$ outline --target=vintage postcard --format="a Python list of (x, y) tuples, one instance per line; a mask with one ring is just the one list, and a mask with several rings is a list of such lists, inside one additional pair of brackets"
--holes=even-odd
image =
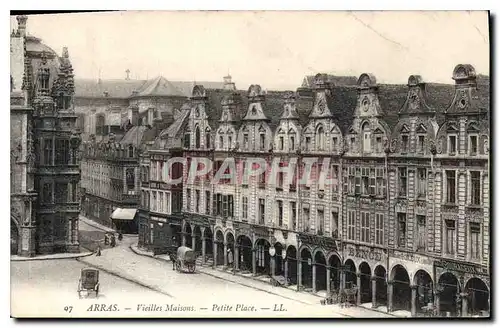
[(334, 12), (330, 11), (189, 11), (127, 11), (28, 15), (10, 15), (10, 152), (11, 316), (18, 318), (126, 318), (398, 318), (435, 317), (487, 318), (491, 317), (490, 141), (490, 57), (489, 12), (481, 11)]

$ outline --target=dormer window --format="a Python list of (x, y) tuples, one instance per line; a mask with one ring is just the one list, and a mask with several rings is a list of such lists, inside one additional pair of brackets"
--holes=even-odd
[(260, 135), (260, 148), (261, 150), (265, 150), (265, 135), (266, 134), (262, 133)]
[(353, 153), (355, 150), (355, 137), (351, 137), (350, 140), (350, 148)]
[(316, 149), (320, 151), (324, 149), (324, 132), (323, 127), (320, 126), (317, 131), (317, 142)]
[(134, 150), (132, 145), (130, 145), (128, 149), (128, 157), (131, 158), (134, 156)]
[(293, 151), (295, 150), (295, 136), (291, 135), (293, 136), (290, 136), (290, 144), (289, 148), (291, 148), (288, 150)]
[(333, 152), (337, 152), (338, 148), (337, 150), (338, 146), (338, 137), (333, 137), (332, 140), (332, 150)]
[(220, 149), (224, 148), (224, 140), (223, 136), (219, 136), (219, 147)]
[(281, 136), (279, 138), (279, 150), (284, 150), (284, 138), (285, 137)]
[(455, 155), (457, 150), (457, 139), (456, 135), (450, 135), (448, 138), (448, 151), (449, 155)]
[(228, 147), (231, 148), (232, 146), (232, 137), (230, 136), (228, 136)]
[(402, 140), (401, 151), (402, 153), (406, 153), (408, 152), (409, 144), (409, 136), (407, 135), (403, 135), (401, 136)]
[(424, 135), (418, 135), (417, 138), (417, 152), (422, 153), (424, 153), (425, 137)]
[(367, 153), (371, 152), (371, 135), (370, 128), (368, 123), (364, 123), (362, 127), (363, 143), (363, 152)]
[(209, 131), (206, 131), (205, 136), (205, 145), (206, 149), (210, 149), (211, 144), (210, 141), (210, 135)]
[(306, 137), (306, 146), (305, 144), (306, 151), (309, 151), (310, 150), (311, 142), (311, 137)]
[(382, 136), (377, 136), (376, 139), (376, 149), (377, 153), (382, 153), (383, 151), (383, 149)]
[(200, 147), (201, 141), (200, 130), (198, 126), (197, 125), (195, 132), (195, 145), (196, 149), (199, 149)]
[(190, 133), (186, 133), (184, 136), (184, 148), (190, 148)]
[(471, 156), (477, 155), (478, 147), (478, 137), (475, 135), (470, 135), (469, 138), (469, 151)]
[(243, 136), (243, 147), (244, 149), (248, 149), (249, 138), (248, 133), (244, 133)]

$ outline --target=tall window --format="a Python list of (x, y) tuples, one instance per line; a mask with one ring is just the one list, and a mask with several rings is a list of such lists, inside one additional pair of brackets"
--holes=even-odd
[(201, 141), (200, 130), (198, 126), (197, 125), (195, 132), (195, 146), (198, 150), (200, 147)]
[(205, 214), (208, 215), (210, 214), (210, 191), (205, 191)]
[(265, 199), (263, 199), (259, 198), (259, 224), (264, 225), (265, 223)]
[(400, 168), (398, 169), (399, 179), (399, 196), (406, 197), (407, 195), (407, 169), (405, 168)]
[(424, 153), (425, 137), (424, 135), (418, 135), (417, 138), (417, 151), (420, 153)]
[(46, 138), (44, 139), (43, 140), (44, 144), (43, 163), (45, 165), (52, 165), (53, 155), (53, 142), (52, 138)]
[(248, 197), (244, 196), (242, 198), (242, 218), (245, 222), (247, 220), (248, 214)]
[(159, 211), (163, 213), (165, 213), (164, 202), (164, 192), (159, 192)]
[(211, 145), (210, 140), (210, 134), (207, 130), (205, 133), (205, 147), (206, 149), (210, 149)]
[(306, 143), (305, 147), (306, 149), (304, 150), (308, 151), (311, 150), (311, 137), (306, 137), (305, 141)]
[(338, 210), (336, 207), (333, 212), (332, 210), (332, 218), (331, 227), (332, 237), (334, 238), (338, 238), (339, 221)]
[(248, 133), (245, 133), (243, 136), (243, 149), (248, 149), (249, 140)]
[(190, 137), (190, 133), (186, 133), (185, 135), (184, 133), (184, 148), (190, 148), (191, 142)]
[(371, 135), (370, 128), (368, 123), (364, 123), (362, 127), (363, 139), (363, 152), (365, 152), (367, 153), (371, 152)]
[(69, 140), (65, 139), (56, 139), (55, 150), (55, 165), (67, 165), (69, 162), (69, 157), (70, 151), (69, 144)]
[(290, 144), (289, 148), (291, 148), (288, 150), (293, 151), (295, 150), (295, 136), (293, 135), (291, 136), (290, 137)]
[(261, 150), (265, 150), (265, 135), (266, 134), (262, 133), (260, 135), (260, 148)]
[(382, 153), (383, 151), (383, 147), (382, 138), (381, 136), (377, 136), (376, 139), (376, 152), (378, 153)]
[(421, 215), (416, 215), (417, 221), (417, 251), (424, 251), (426, 246), (426, 217)]
[(454, 135), (450, 135), (448, 141), (449, 151), (449, 155), (455, 155), (457, 150), (457, 137)]
[(401, 247), (405, 247), (406, 245), (406, 213), (398, 213), (398, 246)]
[(222, 198), (223, 206), (223, 210), (222, 215), (225, 219), (228, 215), (228, 199), (227, 195), (223, 195)]
[(407, 135), (403, 135), (401, 136), (402, 140), (401, 151), (403, 153), (407, 153), (409, 148), (409, 136)]
[(471, 184), (471, 204), (474, 205), (481, 205), (481, 196), (480, 198), (481, 193), (481, 189), (480, 172), (478, 171), (472, 171), (470, 172)]
[(361, 169), (362, 179), (362, 194), (365, 195), (369, 195), (369, 168), (363, 168)]
[(200, 192), (199, 190), (195, 190), (195, 213), (200, 213), (200, 207), (199, 209), (200, 201)]
[(42, 202), (45, 203), (51, 203), (53, 202), (53, 198), (52, 183), (50, 182), (48, 183), (44, 183), (43, 185)]
[(128, 150), (128, 156), (129, 158), (133, 158), (134, 156), (134, 147), (131, 145), (129, 145)]
[(425, 198), (426, 196), (427, 184), (426, 169), (424, 168), (418, 168), (417, 171), (417, 193), (419, 198)]
[(350, 148), (351, 152), (355, 152), (356, 150), (355, 137), (351, 137), (350, 140)]
[(472, 223), (471, 221), (470, 226), (470, 253), (471, 259), (477, 260), (481, 258), (480, 237), (480, 224), (478, 223)]
[(219, 136), (219, 148), (222, 149), (224, 148), (224, 140), (223, 136)]
[(309, 232), (310, 228), (310, 212), (308, 205), (309, 206), (307, 203), (307, 207), (303, 206), (303, 231), (305, 232)]
[(318, 219), (317, 226), (317, 235), (318, 235), (322, 236), (324, 233), (324, 227), (325, 223), (324, 220), (324, 210), (322, 209), (318, 209), (317, 212), (317, 221)]
[(127, 191), (129, 194), (133, 194), (135, 191), (135, 175), (134, 168), (127, 168), (126, 171), (126, 179)]
[(337, 152), (338, 150), (338, 137), (334, 136), (336, 137), (332, 137), (332, 150), (333, 152)]
[(470, 155), (477, 155), (478, 145), (478, 140), (477, 136), (473, 135), (472, 134), (469, 138), (469, 145)]
[(384, 215), (382, 214), (378, 214), (377, 212), (376, 216), (375, 227), (375, 243), (378, 245), (383, 245), (383, 223)]
[(361, 170), (358, 166), (356, 169), (355, 167), (355, 194), (360, 194), (361, 192)]
[(324, 148), (324, 132), (323, 127), (320, 126), (317, 131), (317, 138), (316, 140), (317, 142), (316, 146), (317, 150), (323, 150)]
[(290, 202), (290, 218), (291, 216), (290, 228), (292, 231), (296, 231), (297, 229), (297, 215), (296, 210), (297, 212), (296, 202)]
[(283, 226), (283, 201), (279, 200), (277, 202), (277, 209), (278, 225), (279, 227)]
[(377, 196), (385, 197), (385, 192), (386, 180), (384, 179), (385, 175), (384, 176), (385, 170), (382, 168), (377, 168), (376, 171), (376, 186), (377, 192), (376, 190)]
[(364, 242), (370, 242), (370, 214), (367, 212), (361, 212), (361, 241)]
[(451, 204), (455, 204), (456, 200), (456, 175), (454, 170), (448, 170), (450, 171), (446, 171), (447, 191), (447, 197), (446, 199), (447, 203)]
[(455, 231), (455, 225), (456, 225), (454, 220), (445, 220), (445, 250), (446, 254), (453, 255), (455, 252), (455, 238), (456, 240)]
[(187, 189), (186, 191), (187, 207), (187, 211), (190, 212), (191, 212), (191, 189)]
[(376, 170), (373, 168), (371, 168), (369, 174), (370, 172), (369, 181), (369, 194), (371, 195), (375, 195), (376, 193), (376, 174), (375, 176)]
[(228, 138), (228, 148), (231, 149), (232, 147), (232, 136), (229, 135)]
[(356, 212), (354, 211), (349, 211), (348, 215), (347, 230), (348, 234), (347, 239), (351, 240), (355, 240), (355, 220)]
[(228, 195), (228, 216), (233, 218), (234, 216), (234, 199), (233, 195)]
[(284, 150), (284, 138), (285, 137), (281, 136), (279, 138), (279, 150)]
[(350, 194), (354, 194), (355, 190), (355, 168), (353, 167), (349, 167), (348, 170), (349, 182), (348, 180), (349, 192)]
[(331, 165), (331, 172), (332, 188), (332, 192), (337, 195), (339, 187), (338, 172), (338, 166), (336, 165)]

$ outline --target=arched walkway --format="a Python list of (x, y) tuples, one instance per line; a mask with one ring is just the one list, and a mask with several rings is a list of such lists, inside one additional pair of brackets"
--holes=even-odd
[(408, 273), (404, 267), (400, 265), (395, 265), (391, 272), (391, 279), (393, 283), (393, 289), (392, 310), (402, 310), (411, 311), (411, 296), (410, 281)]
[(295, 285), (297, 284), (297, 259), (298, 261), (297, 254), (297, 250), (294, 246), (290, 245), (287, 249), (286, 252), (286, 263), (288, 271), (287, 273), (290, 284)]
[(202, 250), (202, 235), (201, 230), (199, 226), (195, 226), (194, 230), (193, 228), (193, 233), (192, 237), (194, 238), (194, 242), (193, 249), (198, 255), (201, 254)]
[(280, 276), (280, 275), (284, 275), (284, 260), (282, 256), (283, 252), (283, 247), (281, 243), (277, 242), (274, 246), (276, 253), (274, 257), (275, 259), (275, 263), (274, 274)]
[(458, 280), (455, 275), (449, 272), (444, 272), (439, 278), (438, 285), (439, 283), (438, 289), (440, 292), (439, 301), (439, 305), (440, 315), (449, 316), (453, 317), (458, 315), (459, 311), (457, 307), (457, 297), (460, 290)]
[(430, 274), (423, 270), (419, 270), (415, 273), (414, 280), (414, 285), (416, 289), (416, 313), (423, 313), (422, 308), (430, 304), (433, 304), (434, 300), (433, 291), (433, 283)]
[(325, 257), (322, 251), (317, 251), (315, 254), (313, 272), (313, 276), (315, 279), (315, 284), (313, 290), (316, 291), (326, 290), (327, 288), (327, 277), (326, 266), (327, 266)]
[(353, 287), (357, 284), (356, 267), (354, 263), (351, 259), (347, 259), (349, 260), (346, 260), (344, 265), (345, 283), (345, 288), (349, 289)]
[(213, 260), (214, 253), (213, 252), (213, 235), (211, 229), (208, 227), (207, 226), (204, 230), (203, 234), (204, 234), (205, 250), (205, 254), (206, 262), (208, 259), (212, 259)]
[(11, 255), (18, 255), (19, 245), (19, 231), (17, 225), (15, 221), (11, 219), (10, 235), (11, 243), (11, 249), (10, 251)]
[(190, 224), (186, 224), (185, 227), (184, 240), (185, 238), (185, 246), (190, 247), (188, 248), (193, 248), (192, 239), (192, 232)]
[(262, 239), (258, 239), (255, 244), (256, 245), (255, 264), (255, 270), (256, 274), (260, 274), (269, 275), (271, 274), (270, 267), (270, 256), (269, 252), (270, 244), (268, 240)]
[(215, 234), (214, 247), (214, 251), (215, 255), (214, 262), (215, 266), (223, 265), (224, 263), (224, 236), (222, 232), (223, 231), (217, 230)]
[(231, 267), (233, 267), (234, 261), (235, 251), (234, 246), (235, 242), (233, 233), (229, 232), (226, 234), (225, 255), (225, 265)]
[(310, 288), (312, 288), (312, 255), (308, 248), (303, 248), (300, 254), (301, 268), (301, 284), (305, 289)]
[(375, 268), (374, 272), (375, 286), (376, 291), (375, 292), (375, 298), (376, 296), (374, 307), (383, 306), (387, 306), (387, 289), (386, 274), (386, 270), (383, 266), (379, 265)]
[(359, 288), (360, 296), (360, 303), (370, 303), (372, 300), (371, 276), (371, 269), (367, 262), (362, 262), (359, 267), (360, 279), (360, 290)]
[(490, 295), (489, 290), (486, 284), (480, 279), (474, 277), (469, 280), (466, 284), (465, 291), (467, 293), (467, 297), (468, 315), (481, 315), (483, 310), (484, 311), (490, 312)]
[(244, 235), (240, 235), (237, 239), (238, 249), (239, 247), (238, 256), (239, 258), (238, 269), (243, 272), (252, 272), (252, 243), (250, 238)]
[(340, 271), (341, 266), (341, 262), (340, 257), (334, 254), (329, 257), (328, 264), (330, 267), (330, 278), (331, 290), (338, 290), (340, 289), (341, 269)]

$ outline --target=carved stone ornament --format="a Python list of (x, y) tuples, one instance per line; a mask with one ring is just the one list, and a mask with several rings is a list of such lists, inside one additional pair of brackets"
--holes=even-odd
[(395, 153), (397, 149), (397, 146), (398, 140), (394, 138), (394, 139), (391, 140), (390, 148), (390, 152)]
[(432, 155), (436, 155), (437, 151), (436, 145), (434, 141), (435, 140), (430, 140), (429, 143), (429, 150)]
[(485, 139), (484, 142), (484, 154), (489, 154), (489, 144), (488, 139)]
[(438, 140), (436, 147), (436, 150), (438, 154), (441, 154), (443, 150), (444, 138), (441, 136)]
[(410, 102), (409, 102), (411, 110), (412, 109), (417, 109), (419, 106), (419, 98), (417, 90), (412, 90), (410, 93), (409, 98)]

